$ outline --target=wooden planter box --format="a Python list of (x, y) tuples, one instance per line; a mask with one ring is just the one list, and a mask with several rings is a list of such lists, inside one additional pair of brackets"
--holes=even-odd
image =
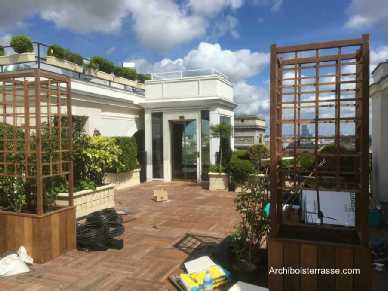
[(83, 67), (77, 64), (70, 62), (66, 60), (62, 60), (57, 58), (53, 56), (47, 56), (46, 59), (47, 64), (53, 65), (59, 67), (80, 73), (84, 72), (83, 71)]
[(30, 256), (34, 259), (34, 263), (43, 263), (61, 255), (68, 251), (76, 248), (76, 228), (75, 207), (64, 207), (41, 215), (3, 211), (0, 211), (0, 254), (9, 251), (17, 251), (20, 246), (24, 246)]
[(116, 190), (120, 190), (129, 187), (135, 186), (140, 184), (140, 169), (134, 169), (133, 171), (122, 173), (107, 173), (105, 177), (104, 182), (108, 184), (115, 184), (115, 188)]
[[(102, 186), (96, 188), (96, 190), (84, 190), (77, 192), (73, 194), (74, 201), (74, 205), (76, 208), (76, 217), (78, 218), (83, 217), (95, 211), (101, 210), (107, 208), (112, 208), (115, 206), (114, 197), (114, 184), (110, 184)], [(61, 206), (65, 206), (69, 205), (69, 193), (58, 193), (56, 200), (56, 205)]]
[(335, 269), (360, 269), (360, 274), (346, 275), (313, 275), (309, 274), (289, 275), (284, 275), (269, 273), (268, 281), (269, 289), (274, 290), (325, 290), (358, 291), (371, 290), (371, 253), (368, 247), (352, 244), (326, 242), (280, 238), (270, 238), (268, 252), (268, 270), (285, 268), (289, 267), (300, 268), (308, 268), (312, 269), (316, 268)]
[(113, 74), (109, 74), (102, 71), (94, 70), (89, 68), (89, 69), (86, 70), (86, 73), (92, 76), (94, 76), (98, 78), (110, 81), (112, 81), (114, 80), (114, 76)]
[(35, 57), (35, 53), (33, 52), (25, 52), (27, 53), (14, 54), (6, 56), (0, 56), (0, 65), (7, 65), (21, 63), (33, 62), (36, 60)]
[(228, 191), (229, 179), (227, 174), (225, 173), (208, 172), (209, 180), (209, 190), (212, 191)]

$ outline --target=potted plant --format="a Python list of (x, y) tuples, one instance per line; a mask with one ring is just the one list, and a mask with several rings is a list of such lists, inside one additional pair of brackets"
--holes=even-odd
[(114, 64), (110, 61), (106, 59), (99, 56), (95, 56), (93, 57), (92, 57), (89, 63), (86, 68), (86, 72), (91, 75), (96, 77), (99, 78), (110, 81), (113, 81), (114, 77), (113, 73), (114, 69)]
[(211, 127), (211, 134), (212, 138), (219, 138), (219, 144), (218, 161), (217, 165), (211, 165), (209, 169), (209, 190), (214, 191), (227, 191), (229, 183), (228, 182), (229, 178), (225, 170), (227, 168), (230, 158), (230, 140), (232, 133), (232, 129), (230, 125), (222, 123)]
[[(104, 177), (109, 169), (120, 162), (119, 157), (121, 154), (121, 149), (115, 142), (114, 138), (101, 136), (102, 135), (90, 136), (85, 135), (80, 131), (81, 136), (73, 138), (75, 144), (74, 149), (75, 183), (74, 204), (76, 207), (76, 217), (82, 217), (92, 212), (106, 208), (114, 207), (114, 184), (104, 184)], [(63, 206), (68, 205), (69, 201), (69, 194), (65, 192), (60, 192), (56, 198), (56, 204)]]
[(30, 37), (23, 35), (16, 35), (11, 38), (11, 42), (10, 43), (15, 53), (7, 56), (0, 56), (0, 65), (7, 65), (12, 64), (23, 63), (34, 62), (35, 60), (35, 53), (34, 53), (32, 41)]
[(135, 70), (131, 68), (127, 68), (123, 67), (115, 66), (114, 71), (114, 81), (121, 84), (132, 86), (137, 86), (138, 81), (137, 83), (136, 79), (137, 75)]
[(240, 150), (233, 152), (229, 165), (229, 172), (231, 176), (231, 181), (236, 193), (237, 192), (242, 192), (245, 185), (249, 178), (255, 171), (253, 163), (246, 157), (247, 155), (245, 151)]
[(46, 61), (48, 64), (63, 68), (69, 70), (81, 73), (82, 71), (83, 73), (83, 66), (82, 68), (83, 61), (82, 57), (79, 59), (77, 59), (73, 56), (77, 55), (65, 49), (59, 45), (53, 44), (55, 45), (50, 45), (47, 50), (47, 54)]
[(113, 164), (106, 174), (104, 180), (106, 184), (116, 184), (115, 190), (119, 190), (140, 184), (140, 173), (139, 164), (137, 158), (137, 148), (136, 139), (133, 137), (114, 137), (115, 142), (120, 148), (121, 152), (118, 159), (118, 162)]

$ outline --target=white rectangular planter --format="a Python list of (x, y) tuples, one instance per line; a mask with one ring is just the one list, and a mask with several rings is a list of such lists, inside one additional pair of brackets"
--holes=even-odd
[(35, 57), (35, 53), (33, 52), (25, 52), (27, 53), (14, 54), (6, 56), (0, 56), (0, 65), (7, 65), (21, 63), (33, 62), (36, 60)]
[[(111, 208), (115, 206), (114, 197), (115, 186), (116, 185), (112, 184), (101, 186), (96, 188), (96, 190), (84, 190), (74, 193), (74, 206), (76, 206), (76, 216), (77, 218), (85, 216), (95, 211), (101, 210), (107, 208)], [(69, 193), (58, 193), (56, 200), (56, 205), (61, 206), (69, 206)]]
[(121, 173), (107, 173), (104, 179), (104, 182), (108, 184), (116, 184), (115, 188), (116, 190), (120, 190), (129, 187), (135, 186), (140, 184), (140, 169), (134, 169), (133, 171)]
[(110, 81), (113, 81), (114, 77), (114, 75), (113, 74), (109, 74), (102, 71), (90, 69), (90, 68), (86, 70), (86, 74), (87, 73), (98, 78)]
[(225, 173), (208, 172), (209, 180), (209, 190), (212, 191), (228, 191), (228, 175)]
[(53, 56), (47, 56), (46, 59), (47, 64), (53, 65), (59, 67), (80, 73), (84, 72), (83, 71), (83, 67), (77, 64), (70, 62), (66, 60), (62, 60), (57, 58)]

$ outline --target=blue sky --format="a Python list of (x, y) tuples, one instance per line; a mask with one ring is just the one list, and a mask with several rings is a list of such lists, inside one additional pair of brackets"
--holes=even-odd
[(21, 33), (30, 35), (34, 40), (49, 44), (57, 43), (87, 57), (101, 55), (110, 59), (118, 64), (124, 61), (135, 61), (139, 70), (145, 72), (168, 71), (204, 67), (214, 67), (228, 75), (235, 85), (235, 93), (239, 112), (268, 114), (269, 47), (273, 43), (282, 45), (358, 37), (363, 33), (371, 33), (371, 67), (388, 58), (388, 0), (329, 0), (325, 1), (291, 0), (120, 0), (113, 1), (101, 0), (72, 0), (64, 1), (42, 0), (38, 1), (24, 0), (0, 0), (0, 43), (6, 44), (11, 35)]

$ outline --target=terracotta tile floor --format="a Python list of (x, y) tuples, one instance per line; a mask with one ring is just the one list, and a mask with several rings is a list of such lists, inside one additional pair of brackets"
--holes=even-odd
[[(191, 238), (186, 234), (193, 234), (206, 237), (223, 238), (229, 234), (238, 220), (237, 214), (234, 210), (234, 192), (210, 192), (196, 184), (185, 182), (176, 182), (169, 184), (154, 182), (144, 184), (116, 193), (116, 208), (127, 208), (130, 212), (129, 218), (136, 218), (125, 223), (124, 246), (123, 250), (111, 250), (103, 252), (82, 252), (74, 250), (45, 264), (33, 266), (32, 272), (0, 280), (0, 290), (117, 290), (169, 290), (168, 276), (172, 273), (176, 273), (187, 257), (186, 252), (175, 245), (184, 238)], [(163, 187), (168, 190), (170, 202), (157, 203), (152, 200), (153, 190)]]

